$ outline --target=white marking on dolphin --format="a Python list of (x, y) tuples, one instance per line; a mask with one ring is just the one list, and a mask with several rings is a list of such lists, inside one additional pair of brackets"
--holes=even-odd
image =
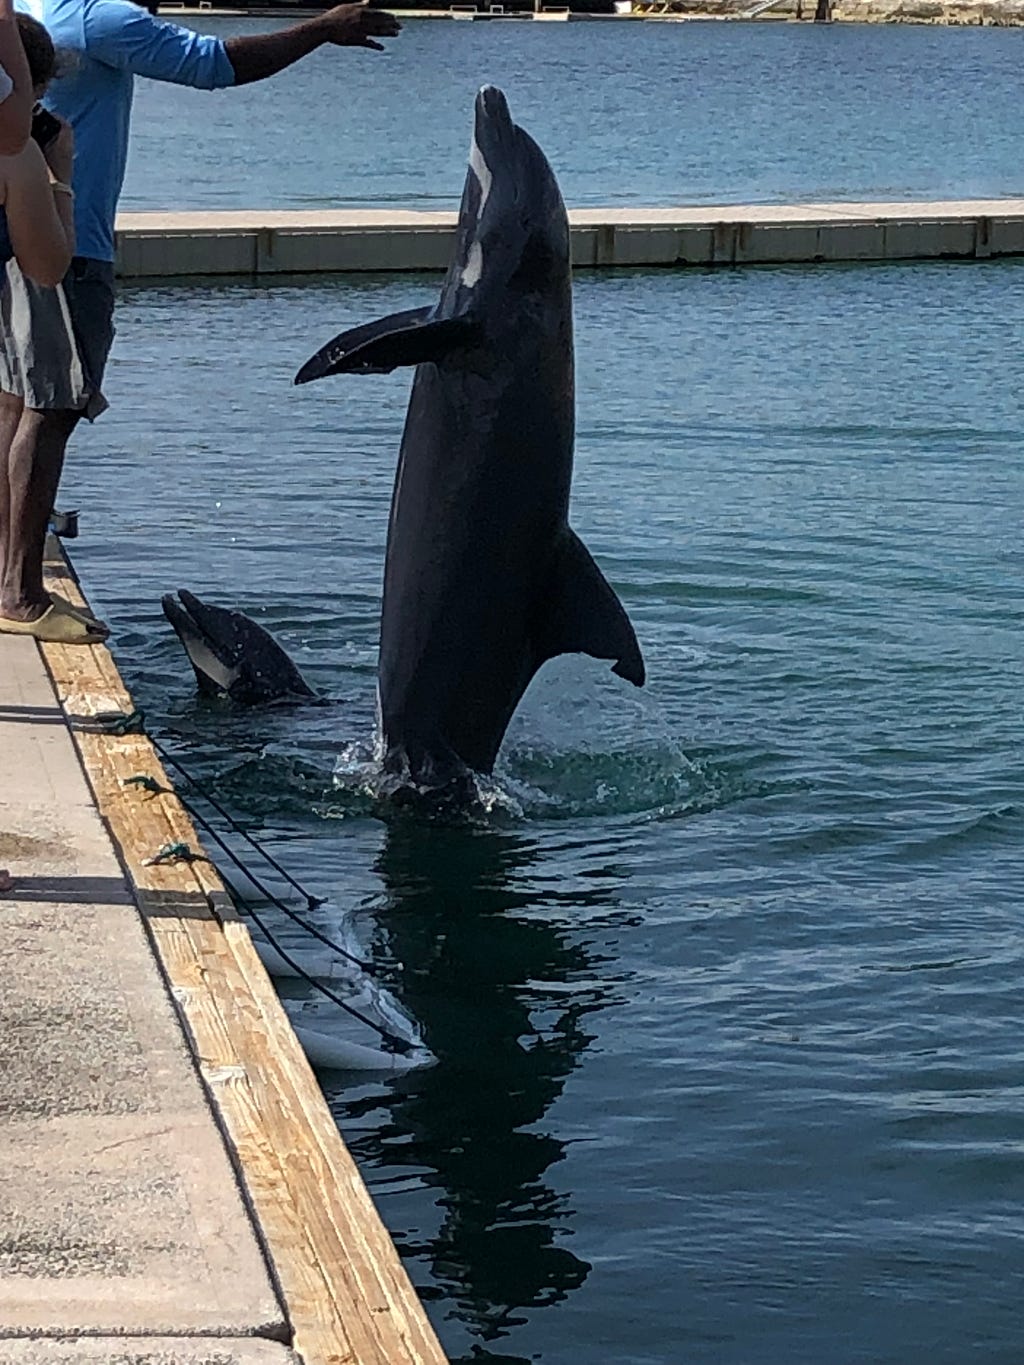
[(482, 245), (478, 242), (474, 242), (471, 246), (466, 263), (462, 271), (461, 282), (464, 287), (473, 289), (479, 282), (483, 273), (483, 256)]
[(492, 173), (482, 154), (475, 135), (471, 144), (469, 160), (469, 167), (476, 176), (480, 187), (480, 200), (477, 213), (482, 213), (488, 199), (493, 181)]
[(455, 251), (437, 304), (405, 312), (342, 333), (309, 360), (295, 377), (298, 384), (336, 373), (379, 373), (416, 365), (392, 502), (385, 567), (378, 678), (385, 769), (417, 787), (437, 788), (491, 771), (512, 714), (539, 666), (556, 655), (577, 651), (613, 661), (613, 671), (640, 687), (645, 671), (636, 636), (620, 601), (568, 523), (574, 440), (574, 368), (568, 219), (555, 177), (537, 144), (512, 122), (503, 93), (488, 86), (476, 98), (474, 147), (462, 199)]

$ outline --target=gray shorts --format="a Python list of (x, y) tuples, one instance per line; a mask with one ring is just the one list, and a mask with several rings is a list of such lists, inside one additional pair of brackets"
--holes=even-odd
[(27, 279), (13, 260), (6, 263), (6, 279), (0, 294), (0, 389), (23, 399), (25, 406), (33, 409), (78, 411), (91, 421), (109, 406), (102, 392), (103, 377), (113, 339), (114, 269), (111, 263), (76, 256), (62, 284), (53, 289), (40, 286)]

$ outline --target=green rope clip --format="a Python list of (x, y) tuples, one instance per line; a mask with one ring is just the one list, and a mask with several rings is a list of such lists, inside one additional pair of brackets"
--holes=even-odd
[(124, 780), (123, 786), (136, 786), (153, 795), (159, 795), (167, 793), (171, 790), (160, 784), (158, 780), (147, 774), (136, 774)]
[(143, 866), (152, 866), (170, 862), (182, 861), (190, 864), (194, 862), (209, 861), (206, 857), (193, 851), (185, 842), (174, 842), (163, 846), (154, 856), (143, 861)]
[(143, 711), (136, 709), (129, 713), (117, 712), (99, 713), (92, 718), (97, 727), (107, 733), (115, 735), (124, 735), (130, 733), (143, 733), (145, 728), (145, 717)]

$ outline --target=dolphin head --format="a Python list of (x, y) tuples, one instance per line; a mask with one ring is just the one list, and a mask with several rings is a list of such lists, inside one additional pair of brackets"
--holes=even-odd
[(471, 150), (471, 165), (479, 178), (482, 166), (486, 172), (485, 178), (493, 177), (494, 172), (491, 168), (509, 167), (517, 155), (517, 135), (520, 131), (514, 122), (504, 93), (496, 87), (488, 85), (481, 88), (476, 97), (474, 109), (474, 132)]
[(443, 295), (441, 312), (472, 309), (476, 293), (510, 289), (519, 294), (547, 292), (569, 282), (569, 232), (566, 212), (557, 181), (544, 153), (526, 132), (514, 123), (504, 93), (493, 86), (484, 86), (476, 96), (474, 132), (459, 219), (458, 243)]
[(204, 695), (226, 697), (245, 705), (269, 702), (287, 696), (314, 697), (315, 693), (304, 681), (293, 663), (268, 632), (243, 614), (206, 603), (185, 590), (180, 590), (177, 600), (172, 594), (162, 597), (163, 612), (175, 630), (191, 662), (200, 692)]
[(526, 132), (513, 122), (504, 93), (487, 85), (476, 96), (473, 140), (459, 215), (456, 245), (437, 304), (405, 311), (342, 332), (309, 358), (294, 377), (298, 385), (336, 373), (387, 373), (399, 367), (443, 363), (453, 355), (464, 358), (467, 351), (503, 356), (508, 335), (517, 332), (525, 320), (546, 318), (550, 326), (532, 329), (549, 335), (555, 348), (571, 361), (572, 350), (570, 242), (567, 215), (555, 176), (543, 152)]

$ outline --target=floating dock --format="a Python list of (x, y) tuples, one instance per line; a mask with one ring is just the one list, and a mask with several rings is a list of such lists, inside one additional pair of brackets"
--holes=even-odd
[[(201, 846), (148, 738), (124, 722), (134, 708), (106, 647), (39, 646), (28, 638), (0, 634), (0, 873), (0, 943), (0, 1365), (444, 1365), (443, 1353), (250, 940), (209, 862), (149, 862), (169, 845)], [(48, 586), (81, 604), (84, 600), (63, 558), (51, 559)]]
[[(838, 202), (789, 205), (570, 210), (573, 261), (576, 268), (719, 266), (944, 259), (979, 259), (1024, 254), (1024, 199), (927, 202)], [(368, 209), (359, 211), (124, 212), (117, 219), (117, 269), (124, 279), (140, 279), (228, 275), (250, 276), (339, 272), (439, 271), (447, 268), (454, 239), (456, 213)]]

